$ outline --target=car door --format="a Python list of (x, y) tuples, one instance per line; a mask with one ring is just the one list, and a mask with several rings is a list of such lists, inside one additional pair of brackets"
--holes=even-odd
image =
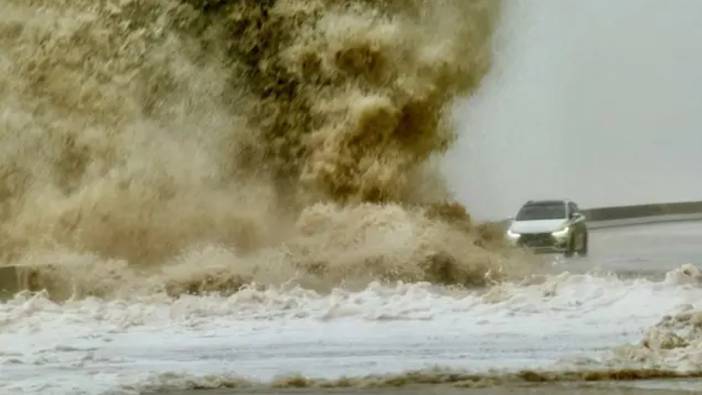
[(585, 231), (585, 220), (584, 216), (580, 212), (578, 206), (572, 202), (568, 202), (568, 209), (570, 221), (577, 231), (581, 232)]

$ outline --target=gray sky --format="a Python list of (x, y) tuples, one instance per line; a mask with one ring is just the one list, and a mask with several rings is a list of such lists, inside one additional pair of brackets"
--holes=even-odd
[(495, 40), (495, 66), (476, 95), (457, 104), (456, 113), (461, 135), (459, 142), (446, 159), (446, 174), (457, 197), (481, 220), (511, 216), (527, 199), (569, 197), (586, 207), (668, 201), (702, 200), (702, 1), (694, 0), (507, 0), (502, 24)]

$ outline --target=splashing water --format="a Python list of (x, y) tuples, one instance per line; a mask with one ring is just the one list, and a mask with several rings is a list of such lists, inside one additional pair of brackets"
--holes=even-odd
[(461, 207), (444, 204), (451, 199), (431, 161), (454, 141), (454, 131), (445, 113), (454, 96), (470, 94), (490, 66), (490, 37), (499, 8), (498, 1), (398, 1), (286, 0), (176, 1), (5, 0), (0, 7), (0, 150), (0, 256), (2, 263), (33, 267), (23, 274), (28, 287), (54, 289), (53, 293), (108, 294), (118, 290), (165, 288), (173, 293), (231, 289), (252, 280), (265, 284), (294, 280), (315, 288), (385, 279), (481, 285), (501, 277), (509, 260), (493, 231), (473, 226)]

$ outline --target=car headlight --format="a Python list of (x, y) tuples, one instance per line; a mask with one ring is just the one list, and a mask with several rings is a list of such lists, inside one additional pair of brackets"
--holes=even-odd
[(520, 238), (521, 236), (521, 234), (514, 232), (511, 229), (507, 231), (507, 237), (510, 239), (515, 240)]
[(566, 226), (566, 227), (562, 229), (551, 233), (552, 236), (558, 238), (563, 238), (567, 236), (569, 234), (570, 228)]

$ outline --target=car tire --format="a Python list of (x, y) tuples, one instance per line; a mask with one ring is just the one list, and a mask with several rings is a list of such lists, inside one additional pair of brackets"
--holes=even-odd
[(582, 236), (583, 238), (582, 245), (579, 251), (578, 250), (578, 255), (582, 257), (587, 256), (588, 252), (589, 237), (587, 232), (584, 232)]
[(565, 257), (571, 257), (574, 255), (575, 251), (575, 237), (576, 236), (572, 235), (569, 239), (568, 245), (566, 250), (564, 254)]

